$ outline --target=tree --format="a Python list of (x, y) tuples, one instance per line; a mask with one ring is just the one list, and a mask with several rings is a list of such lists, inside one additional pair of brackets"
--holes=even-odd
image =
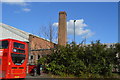
[(115, 45), (116, 56), (117, 58), (116, 65), (119, 65), (117, 66), (119, 71), (120, 73), (120, 43), (118, 43), (116, 44)]
[(56, 28), (53, 26), (52, 25), (50, 22), (48, 26), (44, 26), (40, 27), (39, 35), (40, 37), (43, 36), (47, 41), (47, 39), (51, 42), (53, 42), (56, 38), (57, 40), (57, 28)]

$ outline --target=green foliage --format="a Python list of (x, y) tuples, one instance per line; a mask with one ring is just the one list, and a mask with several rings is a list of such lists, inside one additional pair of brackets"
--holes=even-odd
[(120, 44), (116, 44), (108, 48), (107, 45), (101, 44), (100, 41), (96, 41), (95, 43), (93, 42), (89, 45), (84, 46), (83, 44), (76, 45), (75, 43), (67, 44), (67, 47), (59, 46), (54, 50), (53, 49), (53, 53), (42, 58), (39, 58), (41, 59), (37, 62), (44, 64), (42, 65), (47, 65), (45, 70), (55, 75), (61, 75), (59, 76), (70, 75), (74, 75), (74, 76), (86, 78), (87, 77), (100, 77), (100, 75), (103, 76), (110, 76), (112, 74), (112, 70), (113, 66), (114, 65), (118, 64), (118, 61), (116, 57), (116, 53), (120, 52)]

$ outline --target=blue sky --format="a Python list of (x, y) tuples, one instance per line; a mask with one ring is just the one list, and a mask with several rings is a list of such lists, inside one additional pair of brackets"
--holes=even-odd
[[(32, 33), (36, 35), (39, 35), (40, 28), (43, 26), (48, 26), (50, 22), (52, 24), (53, 24), (55, 28), (56, 28), (58, 20), (58, 15), (59, 11), (66, 11), (67, 15), (68, 29), (68, 39), (70, 43), (73, 39), (73, 34), (72, 30), (71, 30), (73, 26), (72, 22), (73, 20), (77, 20), (76, 25), (76, 42), (79, 43), (84, 39), (83, 37), (87, 36), (86, 38), (87, 43), (90, 43), (90, 41), (101, 40), (102, 43), (113, 43), (118, 42), (118, 3), (116, 2), (48, 2), (42, 3), (44, 2), (38, 2), (20, 3), (11, 3), (7, 2), (9, 3), (3, 3), (2, 6), (2, 22), (8, 25), (15, 27), (24, 31)], [(43, 35), (42, 37), (44, 37)]]

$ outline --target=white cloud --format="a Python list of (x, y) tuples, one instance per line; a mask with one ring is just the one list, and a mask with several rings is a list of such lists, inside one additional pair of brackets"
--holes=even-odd
[(94, 35), (93, 31), (92, 33), (91, 30), (89, 30), (89, 32), (83, 36), (81, 37), (84, 38), (88, 38)]
[(53, 26), (58, 27), (58, 23), (53, 23)]
[(22, 11), (26, 12), (30, 12), (32, 10), (28, 8), (23, 8)]
[(7, 4), (14, 5), (27, 6), (28, 4), (23, 0), (1, 0), (1, 2), (3, 2)]
[[(23, 7), (27, 7), (29, 4), (24, 1), (26, 0), (2, 0), (0, 1), (6, 4), (13, 5), (17, 5)], [(24, 9), (20, 9), (25, 12), (30, 12), (32, 10), (28, 8), (22, 8)], [(20, 13), (22, 11), (17, 10), (19, 11), (13, 11), (16, 13)]]
[[(80, 20), (76, 20), (75, 25), (75, 34), (78, 35), (82, 36), (82, 38), (86, 38), (90, 37), (94, 34), (90, 29), (86, 29), (87, 25), (87, 24), (84, 23), (84, 19), (78, 19)], [(67, 22), (67, 34), (69, 35), (73, 35), (74, 33), (74, 20), (70, 20), (68, 21)], [(53, 23), (53, 26), (58, 26), (58, 23)]]
[(58, 38), (56, 38), (54, 39), (53, 40), (54, 43), (58, 43)]

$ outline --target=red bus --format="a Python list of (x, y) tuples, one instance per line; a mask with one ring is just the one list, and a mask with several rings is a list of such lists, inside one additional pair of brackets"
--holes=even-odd
[(26, 77), (26, 69), (28, 57), (28, 44), (25, 42), (20, 41), (12, 39), (2, 39), (4, 40), (0, 40), (0, 79), (8, 79), (21, 78), (21, 79)]

